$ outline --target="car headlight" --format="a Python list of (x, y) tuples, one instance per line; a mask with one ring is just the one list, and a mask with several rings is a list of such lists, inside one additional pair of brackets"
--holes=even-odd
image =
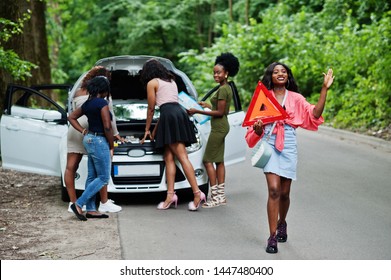
[(196, 136), (197, 142), (190, 145), (191, 146), (186, 147), (187, 152), (188, 154), (198, 151), (200, 148), (201, 150), (202, 145), (201, 140), (199, 136), (199, 134), (197, 131)]

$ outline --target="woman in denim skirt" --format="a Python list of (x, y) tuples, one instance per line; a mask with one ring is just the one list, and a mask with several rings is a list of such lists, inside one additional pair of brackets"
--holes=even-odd
[[(275, 62), (267, 67), (262, 82), (271, 92), (276, 99), (281, 105), (284, 101), (284, 107), (288, 115), (286, 119), (276, 122), (273, 130), (268, 142), (273, 148), (271, 157), (266, 165), (263, 169), (266, 179), (268, 187), (268, 195), (267, 208), (270, 236), (267, 242), (266, 253), (278, 253), (277, 242), (287, 242), (287, 226), (286, 219), (290, 204), (290, 191), (292, 180), (296, 180), (297, 155), (296, 134), (296, 128), (300, 127), (309, 130), (317, 130), (319, 125), (324, 122), (322, 115), (324, 108), (328, 89), (332, 85), (334, 78), (332, 69), (328, 70), (327, 74), (324, 73), (324, 79), (317, 105), (313, 105), (307, 102), (305, 98), (298, 92), (298, 87), (291, 71), (286, 64)], [(248, 128), (246, 136), (246, 140), (250, 148), (255, 146), (257, 142), (264, 137), (267, 138), (271, 129), (273, 128), (273, 124), (268, 124), (264, 125), (260, 119), (253, 126)]]

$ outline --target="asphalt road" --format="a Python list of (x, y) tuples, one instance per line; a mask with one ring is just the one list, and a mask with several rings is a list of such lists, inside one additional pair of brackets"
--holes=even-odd
[(391, 260), (391, 143), (373, 138), (326, 128), (322, 128), (318, 133), (298, 129), (299, 156), (298, 179), (293, 182), (291, 194), (291, 205), (287, 220), (288, 224), (288, 243), (279, 244), (279, 253), (272, 255), (265, 252), (266, 240), (268, 236), (268, 227), (266, 211), (267, 191), (265, 179), (261, 170), (251, 167), (249, 159), (251, 153), (249, 149), (246, 162), (228, 167), (226, 185), (228, 205), (212, 209), (202, 209), (194, 213), (187, 210), (187, 202), (180, 199), (178, 208), (165, 211), (156, 211), (156, 200), (145, 200), (141, 203), (122, 203), (123, 211), (118, 215), (122, 252), (122, 259), (127, 260), (329, 260)]

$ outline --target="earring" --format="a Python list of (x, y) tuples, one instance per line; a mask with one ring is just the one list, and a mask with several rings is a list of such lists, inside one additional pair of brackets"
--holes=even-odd
[(228, 75), (226, 75), (225, 78), (226, 80), (228, 77)]

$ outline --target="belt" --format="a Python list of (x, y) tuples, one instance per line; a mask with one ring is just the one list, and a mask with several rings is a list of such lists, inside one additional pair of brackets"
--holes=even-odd
[(89, 134), (96, 136), (104, 136), (106, 135), (102, 132), (96, 132), (88, 131), (88, 135)]

